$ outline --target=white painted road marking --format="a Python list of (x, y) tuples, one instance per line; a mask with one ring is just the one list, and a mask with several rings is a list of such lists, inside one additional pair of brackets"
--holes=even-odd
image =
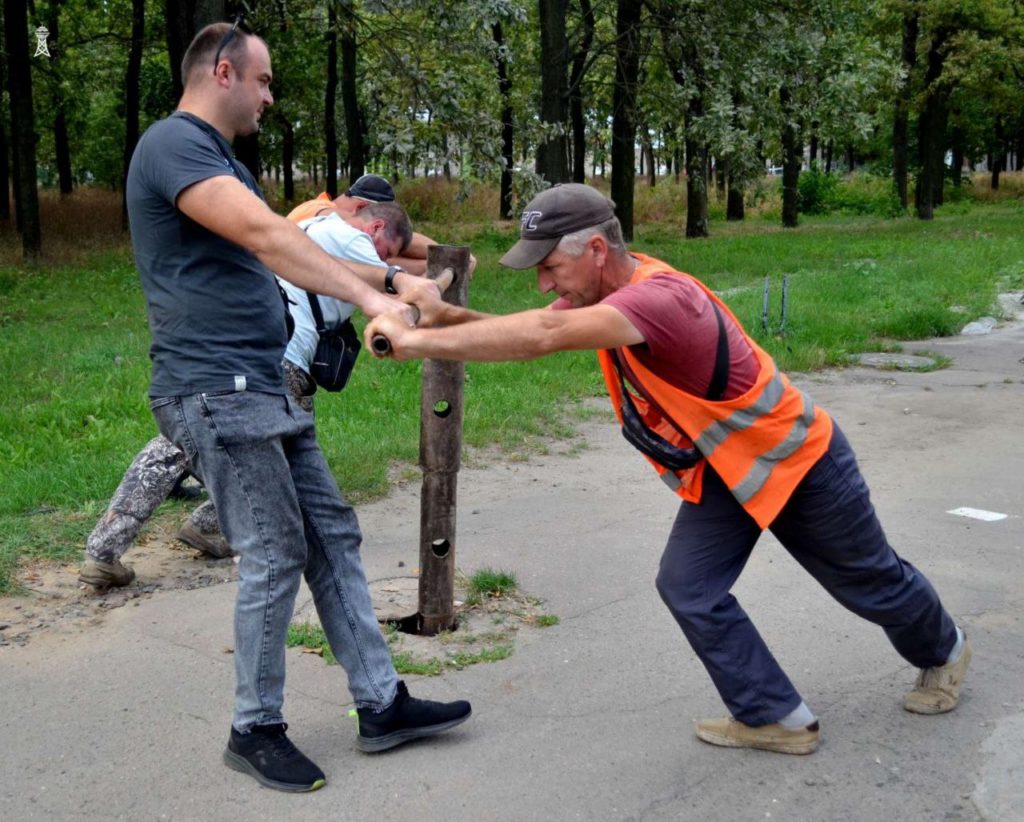
[(960, 507), (949, 511), (946, 513), (991, 522), (1005, 519), (1009, 516), (1006, 514), (979, 509), (968, 507)]

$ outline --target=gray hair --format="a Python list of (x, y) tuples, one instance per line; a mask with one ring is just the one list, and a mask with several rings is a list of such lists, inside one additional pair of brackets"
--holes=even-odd
[(595, 235), (599, 235), (604, 238), (610, 249), (619, 254), (624, 254), (626, 250), (622, 234), (621, 224), (617, 218), (614, 217), (600, 224), (563, 235), (555, 248), (574, 258), (580, 257), (583, 253), (587, 242)]

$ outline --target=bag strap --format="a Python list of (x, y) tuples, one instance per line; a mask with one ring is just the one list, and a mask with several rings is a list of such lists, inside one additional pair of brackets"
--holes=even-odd
[[(327, 331), (318, 297), (317, 295), (310, 291), (306, 290), (306, 294), (315, 323), (318, 334), (322, 336), (327, 333)], [(314, 223), (311, 222), (301, 229), (308, 234), (308, 229)]]
[(310, 291), (306, 291), (307, 298), (312, 312), (318, 334), (322, 336), (327, 333), (327, 331), (318, 297), (317, 295)]
[[(722, 314), (715, 303), (711, 300), (711, 305), (716, 315), (718, 334), (715, 363), (705, 398), (711, 401), (720, 401), (728, 385), (730, 370), (728, 338)], [(621, 359), (617, 349), (611, 349), (612, 360), (622, 385), (623, 395), (628, 397), (628, 389), (626, 383), (627, 376), (631, 387), (659, 412), (662, 418), (669, 422), (678, 431), (685, 436), (689, 436), (663, 408), (643, 389), (629, 365)]]
[(709, 401), (717, 402), (722, 399), (727, 388), (730, 370), (730, 363), (728, 337), (721, 312), (712, 300), (711, 304), (716, 316), (718, 328), (718, 335), (715, 364), (707, 392), (706, 397)]

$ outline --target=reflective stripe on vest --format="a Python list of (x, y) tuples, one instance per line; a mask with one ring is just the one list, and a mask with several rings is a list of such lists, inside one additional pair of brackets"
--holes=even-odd
[(732, 490), (735, 497), (742, 504), (749, 502), (754, 495), (760, 491), (771, 474), (776, 464), (790, 457), (806, 442), (811, 424), (814, 422), (814, 405), (803, 391), (799, 391), (803, 404), (803, 414), (794, 423), (785, 439), (772, 449), (757, 458), (749, 473)]
[[(780, 372), (771, 357), (750, 338), (728, 308), (703, 283), (690, 278), (740, 330), (757, 358), (760, 371), (753, 385), (742, 396), (715, 402), (687, 393), (644, 366), (628, 347), (618, 349), (647, 395), (683, 430), (694, 433), (694, 444), (726, 484), (732, 494), (762, 528), (766, 528), (777, 515), (805, 474), (827, 449), (832, 430), (831, 418)], [(699, 501), (704, 463), (682, 472), (673, 472), (648, 457), (667, 486), (685, 500)], [(633, 253), (639, 263), (630, 284), (638, 283), (656, 274), (684, 275), (656, 259)], [(613, 403), (619, 387), (610, 362), (609, 352), (597, 352)]]

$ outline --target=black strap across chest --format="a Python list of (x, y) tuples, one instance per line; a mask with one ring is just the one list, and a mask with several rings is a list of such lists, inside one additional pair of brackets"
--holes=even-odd
[[(711, 378), (705, 396), (708, 401), (718, 402), (723, 398), (728, 385), (730, 370), (728, 336), (721, 311), (712, 300), (711, 305), (716, 315), (718, 334), (716, 349), (716, 356)], [(621, 358), (617, 349), (611, 349), (611, 358), (620, 380), (624, 396), (628, 395), (627, 378), (631, 387), (639, 394), (668, 422), (681, 434), (688, 437), (690, 436), (654, 399), (644, 388), (626, 361)]]

